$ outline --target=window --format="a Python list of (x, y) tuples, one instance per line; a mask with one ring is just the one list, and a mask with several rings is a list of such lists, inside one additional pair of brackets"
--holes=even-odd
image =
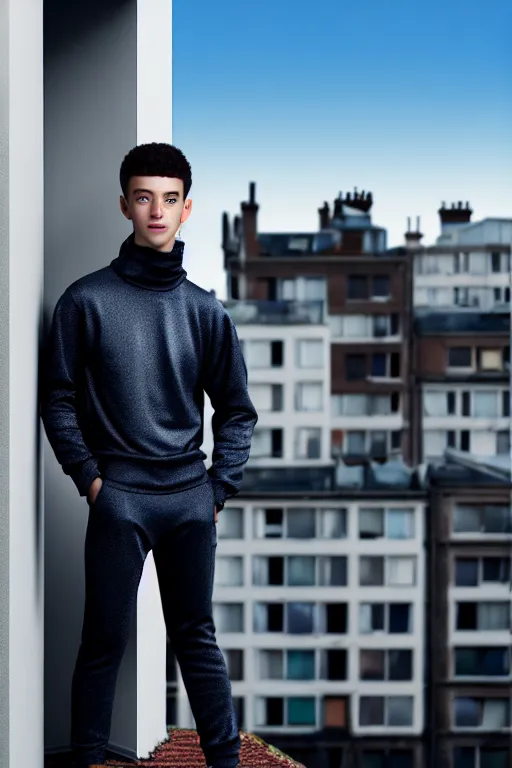
[(360, 726), (377, 726), (408, 727), (412, 726), (413, 720), (413, 697), (409, 696), (361, 696), (359, 701), (360, 705), (359, 710), (359, 722)]
[(273, 650), (262, 650), (258, 652), (258, 674), (260, 680), (315, 680), (315, 650), (294, 650), (284, 651), (271, 649)]
[(315, 680), (315, 650), (287, 650), (287, 670), (286, 679), (291, 680)]
[(366, 356), (362, 354), (345, 354), (346, 380), (361, 380), (366, 378)]
[(244, 524), (243, 509), (233, 507), (225, 506), (222, 511), (222, 515), (219, 515), (217, 526), (217, 535), (219, 539), (244, 539)]
[(509, 505), (488, 505), (456, 504), (454, 509), (453, 522), (453, 533), (479, 533), (493, 534), (508, 533), (512, 532), (512, 507)]
[(466, 252), (461, 253), (457, 252), (453, 254), (453, 272), (457, 274), (458, 273), (468, 273), (470, 270), (470, 254)]
[(389, 509), (385, 510), (382, 508), (361, 508), (359, 511), (359, 539), (389, 538), (394, 539), (406, 539), (414, 537), (414, 511), (410, 509)]
[(408, 634), (412, 632), (412, 605), (409, 603), (362, 603), (359, 607), (359, 630), (360, 634), (371, 634), (381, 632), (392, 634)]
[[(324, 696), (324, 727), (347, 727), (348, 723), (348, 713), (349, 709), (348, 704), (348, 700), (346, 697), (332, 696)], [(337, 765), (341, 765), (340, 760)], [(336, 762), (332, 764), (336, 767)]]
[(284, 632), (284, 607), (282, 603), (263, 603), (255, 602), (253, 605), (253, 627), (255, 633), (270, 632)]
[(230, 680), (236, 681), (240, 681), (244, 680), (243, 665), (244, 652), (240, 649), (221, 649), (225, 660)]
[(347, 298), (354, 300), (366, 300), (369, 298), (368, 279), (365, 275), (349, 275), (347, 283)]
[(287, 632), (291, 634), (310, 634), (313, 632), (314, 610), (314, 603), (309, 603), (291, 602), (287, 604)]
[(250, 385), (250, 393), (251, 399), (257, 412), (277, 412), (283, 410), (283, 384), (264, 384), (256, 383)]
[(250, 454), (251, 458), (278, 458), (282, 457), (283, 447), (283, 430), (280, 428), (269, 428), (261, 427), (254, 430), (251, 443)]
[(216, 561), (214, 580), (215, 586), (243, 586), (243, 558), (239, 556), (217, 556)]
[(321, 655), (321, 664), (320, 679), (335, 680), (347, 680), (347, 653), (346, 649), (324, 649), (320, 651)]
[(319, 556), (319, 584), (322, 586), (347, 586), (347, 556)]
[(359, 662), (360, 676), (360, 680), (389, 681), (403, 681), (412, 680), (412, 651), (407, 649), (385, 650), (369, 649), (367, 650), (360, 650)]
[(511, 449), (510, 434), (510, 430), (499, 430), (496, 434), (496, 455), (509, 455)]
[(415, 557), (408, 557), (392, 556), (385, 558), (382, 556), (360, 556), (359, 561), (359, 582), (361, 586), (382, 586), (386, 583), (389, 586), (412, 586), (415, 582)]
[(324, 365), (324, 345), (322, 340), (310, 339), (296, 340), (296, 365), (300, 368), (322, 368)]
[(477, 356), (479, 370), (486, 371), (498, 371), (502, 370), (502, 350), (498, 348), (494, 349), (478, 349)]
[(300, 508), (289, 508), (286, 513), (287, 521), (287, 538), (292, 539), (311, 539), (315, 538), (315, 508)]
[(247, 368), (262, 368), (281, 367), (283, 364), (283, 340), (277, 340), (273, 341), (265, 340), (251, 340), (246, 342)]
[(295, 429), (295, 458), (304, 459), (318, 459), (321, 455), (321, 440), (322, 432), (321, 428), (313, 427), (300, 427)]
[(484, 583), (508, 583), (510, 579), (510, 561), (508, 557), (495, 557), (473, 558), (458, 557), (455, 561), (455, 586), (477, 586)]
[(483, 730), (498, 730), (504, 728), (509, 727), (511, 723), (510, 716), (510, 703), (508, 698), (486, 698), (457, 697), (453, 699), (452, 719), (453, 723), (456, 728), (480, 728)]
[(493, 273), (497, 273), (501, 272), (501, 252), (491, 252), (491, 270)]
[(390, 297), (390, 281), (389, 276), (385, 275), (374, 275), (372, 281), (372, 299), (386, 299)]
[(316, 719), (315, 713), (316, 705), (315, 697), (296, 697), (292, 696), (287, 698), (279, 697), (255, 698), (255, 718), (257, 726), (308, 725), (316, 725)]
[(376, 395), (357, 394), (337, 395), (331, 395), (332, 411), (332, 415), (336, 416), (340, 415), (351, 416), (388, 415), (399, 413), (400, 409), (400, 392), (394, 392), (390, 394)]
[(380, 586), (384, 585), (384, 557), (380, 556), (360, 556), (359, 561), (359, 582), (361, 586)]
[(363, 750), (362, 757), (361, 768), (414, 768), (415, 764), (413, 750), (409, 749), (391, 749), (387, 751), (382, 750)]
[(498, 417), (498, 393), (496, 389), (492, 391), (482, 391), (473, 393), (473, 416), (477, 418), (489, 418)]
[(295, 385), (295, 411), (302, 411), (317, 412), (323, 410), (323, 386), (322, 382), (297, 382)]
[(454, 746), (452, 754), (453, 756), (453, 766), (457, 768), (510, 768), (510, 761), (512, 753), (508, 747), (492, 747)]
[(336, 539), (341, 538), (346, 538), (347, 534), (347, 510), (343, 508), (340, 509), (320, 508), (320, 538)]
[(219, 633), (244, 632), (244, 603), (222, 603), (214, 602), (213, 606), (214, 622), (216, 628)]
[(372, 355), (371, 362), (371, 376), (375, 378), (400, 378), (400, 354), (394, 352), (389, 354), (385, 353), (376, 353)]
[(387, 584), (390, 586), (411, 586), (415, 584), (415, 573), (416, 557), (389, 557), (387, 560)]
[(448, 349), (448, 366), (452, 368), (472, 368), (472, 347), (452, 347)]
[(324, 607), (325, 624), (326, 632), (332, 634), (345, 634), (347, 631), (347, 603), (327, 603)]
[(508, 646), (503, 647), (495, 646), (493, 647), (479, 647), (475, 648), (467, 647), (459, 647), (454, 648), (454, 667), (455, 677), (508, 677), (510, 668), (509, 650)]
[(455, 629), (461, 631), (492, 631), (509, 630), (511, 625), (510, 606), (510, 601), (480, 602), (464, 602), (456, 602), (455, 611)]

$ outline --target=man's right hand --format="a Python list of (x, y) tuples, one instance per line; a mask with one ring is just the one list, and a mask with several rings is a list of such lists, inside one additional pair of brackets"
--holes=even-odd
[(91, 484), (87, 497), (89, 504), (94, 504), (94, 503), (103, 483), (102, 477), (96, 477)]

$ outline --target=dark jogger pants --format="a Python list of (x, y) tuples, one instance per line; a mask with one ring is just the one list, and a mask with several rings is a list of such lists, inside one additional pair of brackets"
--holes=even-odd
[(148, 550), (153, 550), (167, 632), (181, 671), (207, 765), (216, 768), (233, 768), (238, 765), (240, 742), (230, 683), (224, 659), (216, 641), (212, 612), (212, 594), (217, 541), (213, 490), (210, 480), (187, 490), (171, 493), (142, 493), (121, 489), (106, 478), (89, 512), (85, 544), (85, 606), (82, 638), (72, 682), (71, 743), (77, 765), (103, 764), (111, 726), (111, 718), (117, 675), (128, 638), (130, 619), (135, 606), (140, 578)]

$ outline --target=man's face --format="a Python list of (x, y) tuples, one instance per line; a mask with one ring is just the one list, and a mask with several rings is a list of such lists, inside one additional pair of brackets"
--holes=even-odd
[(176, 233), (179, 227), (189, 216), (192, 208), (192, 199), (184, 200), (184, 185), (181, 179), (166, 177), (144, 176), (135, 176), (130, 178), (128, 190), (128, 199), (120, 198), (121, 209), (126, 218), (132, 221), (135, 235), (135, 243), (144, 246), (148, 246), (163, 252), (171, 251), (173, 247)]

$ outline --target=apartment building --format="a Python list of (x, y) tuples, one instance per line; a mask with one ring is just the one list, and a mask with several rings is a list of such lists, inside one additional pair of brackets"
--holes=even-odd
[[(386, 231), (372, 224), (370, 212), (373, 202), (371, 193), (340, 194), (334, 202), (332, 215), (327, 202), (319, 210), (319, 231), (314, 233), (257, 233), (257, 205), (255, 201), (255, 183), (250, 183), (250, 201), (242, 203), (242, 215), (235, 217), (232, 228), (225, 213), (223, 223), (223, 244), (228, 281), (228, 299), (242, 302), (319, 301), (324, 303), (324, 320), (329, 330), (325, 359), (330, 371), (328, 386), (331, 456), (344, 456), (345, 461), (359, 461), (365, 457), (380, 459), (403, 457), (407, 460), (411, 456), (409, 387), (408, 380), (411, 315), (411, 260), (404, 254), (389, 254), (386, 249)], [(307, 386), (302, 396), (319, 408), (322, 396), (318, 387)], [(318, 344), (302, 345), (312, 368), (320, 352)], [(252, 361), (259, 354), (255, 336), (248, 347)], [(271, 354), (262, 349), (262, 355)]]
[(508, 312), (481, 313), (468, 310), (423, 312), (418, 310), (414, 326), (415, 348), (413, 358), (415, 417), (418, 438), (416, 444), (422, 448), (422, 454), (414, 458), (427, 462), (441, 458), (446, 448), (454, 448), (481, 456), (499, 455), (504, 456), (510, 454), (510, 316)]
[(512, 219), (488, 219), (478, 222), (470, 222), (472, 211), (467, 203), (460, 202), (448, 208), (443, 204), (439, 210), (441, 233), (434, 245), (427, 247), (421, 245), (421, 235), (418, 218), (416, 231), (411, 231), (410, 218), (405, 236), (406, 248), (414, 261), (414, 308), (440, 309), (468, 307), (484, 312), (508, 310), (510, 306), (511, 280)]
[(431, 666), (431, 696), (427, 715), (430, 721), (429, 764), (445, 768), (509, 768), (512, 764), (512, 730), (511, 589), (512, 533), (511, 479), (509, 462), (475, 457), (451, 449), (447, 466), (430, 468), (429, 552), (430, 566), (429, 605), (429, 639)]
[[(240, 727), (255, 733), (311, 768), (371, 768), (391, 765), (395, 768), (421, 768), (424, 719), (424, 690), (425, 494), (414, 472), (373, 465), (324, 470), (324, 488), (305, 495), (290, 473), (301, 476), (301, 468), (288, 467), (288, 491), (276, 469), (268, 471), (250, 464), (242, 496), (226, 506), (219, 516), (214, 598), (214, 616), (218, 641), (228, 666)], [(192, 712), (183, 696), (180, 725), (193, 728)]]

